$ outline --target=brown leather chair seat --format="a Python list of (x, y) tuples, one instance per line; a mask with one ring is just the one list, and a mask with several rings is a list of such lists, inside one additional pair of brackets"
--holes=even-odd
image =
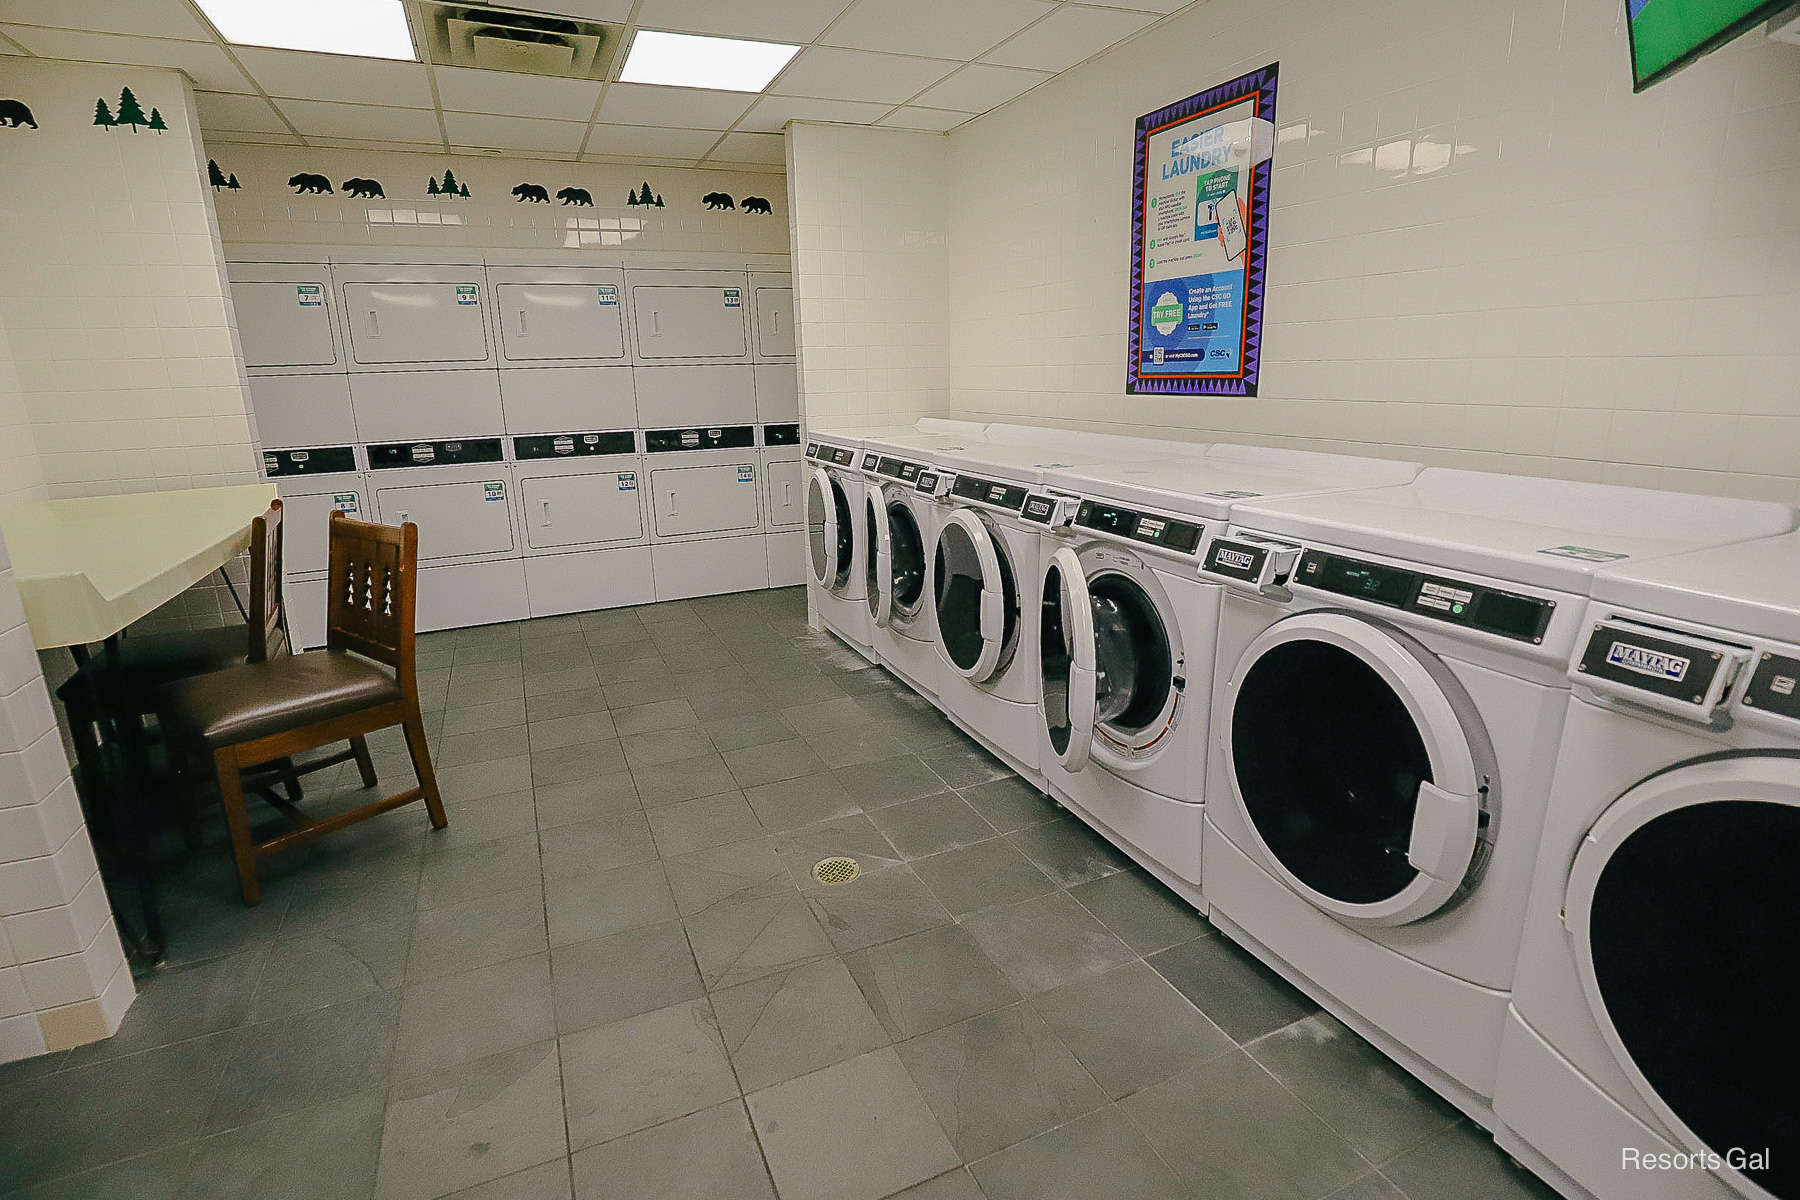
[(287, 656), (260, 663), (248, 663), (177, 681), (164, 689), (165, 705), (177, 737), (199, 741), (210, 747), (242, 743), (402, 699), (402, 686), (388, 669), (344, 651), (326, 649)]

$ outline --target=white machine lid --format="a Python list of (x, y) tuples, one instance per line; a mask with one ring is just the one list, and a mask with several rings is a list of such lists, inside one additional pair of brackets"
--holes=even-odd
[(1146, 462), (1098, 464), (1049, 473), (1045, 483), (1078, 493), (1216, 520), (1228, 520), (1236, 506), (1335, 490), (1364, 489), (1408, 482), (1420, 472), (1419, 463), (1222, 444), (1212, 446), (1200, 458), (1166, 458)]
[(1060, 452), (1067, 450), (1082, 453), (1102, 451), (1112, 460), (1123, 462), (1171, 458), (1192, 458), (1202, 456), (1211, 448), (1210, 444), (1054, 427), (998, 422), (986, 426), (985, 441), (997, 444), (1048, 448)]
[(1050, 470), (1113, 461), (1122, 453), (1118, 448), (1106, 446), (1104, 439), (1088, 437), (1086, 448), (1077, 448), (1074, 444), (1063, 446), (1020, 445), (986, 442), (975, 444), (961, 450), (941, 452), (937, 457), (938, 464), (959, 472), (1028, 485), (1041, 485)]
[(913, 426), (887, 426), (862, 431), (861, 444), (866, 449), (899, 454), (930, 457), (938, 451), (960, 449), (981, 444), (983, 426), (974, 423), (942, 421), (933, 425), (962, 427), (962, 431), (929, 427), (923, 421)]
[(1629, 561), (1666, 557), (1726, 543), (1773, 536), (1796, 528), (1796, 510), (1786, 505), (1581, 482), (1429, 467), (1408, 485), (1291, 499), (1242, 503), (1231, 513), (1234, 523), (1248, 530), (1332, 544), (1587, 596), (1597, 571)]
[(1595, 576), (1592, 595), (1597, 600), (1711, 626), (1751, 636), (1800, 644), (1800, 533), (1787, 534), (1713, 547), (1650, 562), (1600, 570)]

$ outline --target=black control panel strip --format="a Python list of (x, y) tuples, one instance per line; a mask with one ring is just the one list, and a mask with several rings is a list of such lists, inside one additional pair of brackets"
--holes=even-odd
[(1203, 532), (1203, 526), (1193, 522), (1090, 500), (1082, 500), (1073, 522), (1077, 526), (1190, 555), (1197, 553)]
[(881, 456), (875, 468), (877, 474), (911, 484), (916, 482), (922, 469), (920, 464), (885, 456)]
[(807, 457), (823, 464), (842, 466), (854, 466), (857, 461), (857, 452), (850, 448), (821, 443), (808, 445)]
[(633, 431), (580, 432), (518, 436), (513, 439), (515, 459), (521, 460), (630, 454), (636, 452), (636, 439)]
[(795, 423), (778, 423), (763, 425), (763, 445), (768, 446), (797, 446), (799, 442), (799, 425)]
[(263, 452), (263, 464), (266, 477), (273, 478), (330, 473), (352, 472), (356, 470), (354, 448), (350, 446), (327, 446), (310, 448), (267, 451)]
[(1521, 641), (1540, 643), (1555, 611), (1555, 602), (1466, 581), (1432, 575), (1400, 567), (1309, 550), (1303, 556), (1293, 582), (1335, 594), (1356, 598), (1426, 617)]
[(502, 438), (484, 438), (381, 444), (367, 446), (369, 465), (372, 470), (500, 462), (504, 457)]
[(1017, 513), (1021, 510), (1028, 495), (1028, 489), (1022, 486), (989, 480), (971, 475), (958, 475), (952, 487), (952, 495), (957, 498), (975, 502)]
[(645, 430), (645, 447), (647, 453), (666, 453), (720, 449), (735, 449), (751, 447), (755, 444), (755, 427), (750, 425), (733, 426)]

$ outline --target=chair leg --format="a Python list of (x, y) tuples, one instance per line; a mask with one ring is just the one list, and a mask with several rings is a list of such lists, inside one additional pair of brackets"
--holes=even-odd
[(356, 736), (349, 739), (360, 774), (363, 788), (372, 788), (377, 784), (378, 780), (366, 739), (362, 736)]
[(433, 829), (444, 829), (448, 821), (439, 790), (421, 717), (416, 708), (402, 723), (410, 755), (428, 811)]
[(251, 832), (240, 772), (234, 753), (228, 748), (215, 752), (214, 759), (221, 802), (227, 821), (243, 899), (247, 907), (260, 903), (261, 889), (257, 874), (257, 851)]
[(279, 768), (282, 782), (290, 804), (297, 806), (303, 801), (304, 795), (298, 773), (291, 758), (286, 758), (281, 761)]

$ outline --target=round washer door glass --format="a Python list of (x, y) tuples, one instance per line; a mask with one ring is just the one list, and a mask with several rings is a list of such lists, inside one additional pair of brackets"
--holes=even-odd
[[(1650, 795), (1641, 812), (1596, 823), (1572, 867), (1568, 916), (1586, 989), (1613, 1046), (1646, 1099), (1691, 1134), (1689, 1149), (1772, 1151), (1766, 1160), (1731, 1165), (1775, 1197), (1800, 1197), (1800, 1116), (1793, 1099), (1794, 1079), (1800, 1075), (1800, 1044), (1791, 1034), (1800, 970), (1793, 926), (1800, 893), (1800, 757), (1719, 760), (1653, 777), (1633, 791)], [(1614, 809), (1632, 807), (1630, 793)]]
[(926, 585), (926, 561), (921, 532), (913, 509), (902, 501), (891, 501), (886, 508), (892, 547), (891, 565), (892, 603), (897, 611), (910, 617), (919, 611)]
[[(1003, 628), (999, 633), (1003, 661), (1016, 641), (1018, 616), (1018, 592), (1008, 558), (995, 539), (985, 533), (997, 564), (999, 579), (987, 579), (974, 536), (964, 525), (948, 520), (938, 539), (934, 567), (936, 621), (944, 649), (954, 665), (966, 672), (976, 670), (988, 645), (982, 626), (982, 600), (984, 591), (991, 588), (999, 591)], [(986, 521), (978, 521), (985, 530)]]
[(1118, 572), (1104, 571), (1092, 575), (1086, 582), (1091, 599), (1095, 642), (1096, 698), (1095, 723), (1132, 734), (1147, 727), (1163, 713), (1172, 687), (1173, 673), (1169, 637), (1154, 602), (1134, 580)]
[(835, 573), (836, 567), (830, 560), (830, 551), (834, 548), (835, 534), (828, 515), (831, 511), (831, 483), (823, 471), (815, 471), (809, 480), (806, 507), (809, 563), (814, 580), (824, 585)]

